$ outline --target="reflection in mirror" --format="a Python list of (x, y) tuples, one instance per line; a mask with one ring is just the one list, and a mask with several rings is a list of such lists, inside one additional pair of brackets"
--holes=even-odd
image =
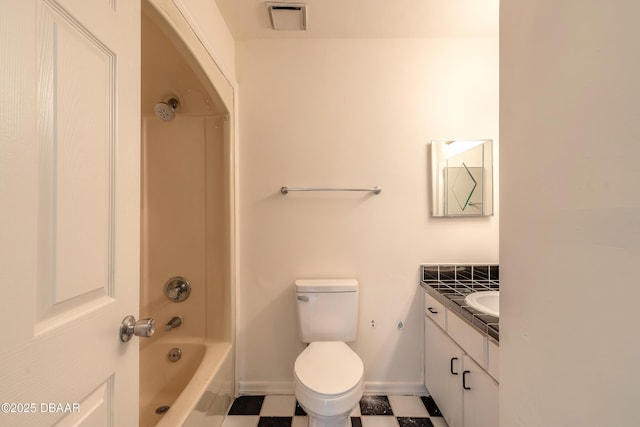
[(492, 155), (492, 140), (460, 140), (456, 141), (431, 141), (432, 189), (432, 216), (481, 216), (493, 214), (493, 178)]

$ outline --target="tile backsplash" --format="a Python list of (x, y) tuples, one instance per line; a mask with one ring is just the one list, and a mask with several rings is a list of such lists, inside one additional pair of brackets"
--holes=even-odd
[(422, 264), (422, 281), (427, 283), (448, 282), (499, 282), (499, 265), (495, 264)]

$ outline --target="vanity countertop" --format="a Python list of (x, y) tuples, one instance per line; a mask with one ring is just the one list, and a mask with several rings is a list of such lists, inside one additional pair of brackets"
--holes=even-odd
[(499, 283), (496, 281), (446, 281), (422, 280), (420, 286), (429, 294), (448, 308), (456, 313), (482, 333), (487, 335), (497, 341), (499, 341), (499, 318), (485, 314), (465, 304), (465, 297), (473, 292), (482, 291), (499, 291)]

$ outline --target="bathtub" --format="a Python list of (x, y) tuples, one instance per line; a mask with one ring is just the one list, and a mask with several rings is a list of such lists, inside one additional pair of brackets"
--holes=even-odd
[[(203, 426), (220, 427), (233, 397), (233, 359), (232, 344), (227, 342), (208, 342), (198, 338), (186, 338), (169, 340), (164, 338), (140, 347), (140, 404), (139, 427), (198, 427)], [(179, 348), (182, 352), (181, 358), (175, 362), (169, 361), (168, 354), (172, 348)], [(169, 406), (167, 412), (158, 414), (156, 409)]]

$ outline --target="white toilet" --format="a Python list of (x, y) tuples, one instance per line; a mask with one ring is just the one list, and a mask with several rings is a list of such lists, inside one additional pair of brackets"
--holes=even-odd
[(309, 427), (350, 427), (349, 415), (363, 395), (363, 375), (364, 367), (361, 359), (345, 342), (353, 341), (356, 337), (358, 312), (358, 281), (353, 279), (314, 279), (314, 280), (295, 280), (297, 314), (300, 336), (302, 341), (309, 344), (303, 352), (297, 357), (294, 368), (295, 394), (298, 401), (309, 417)]

